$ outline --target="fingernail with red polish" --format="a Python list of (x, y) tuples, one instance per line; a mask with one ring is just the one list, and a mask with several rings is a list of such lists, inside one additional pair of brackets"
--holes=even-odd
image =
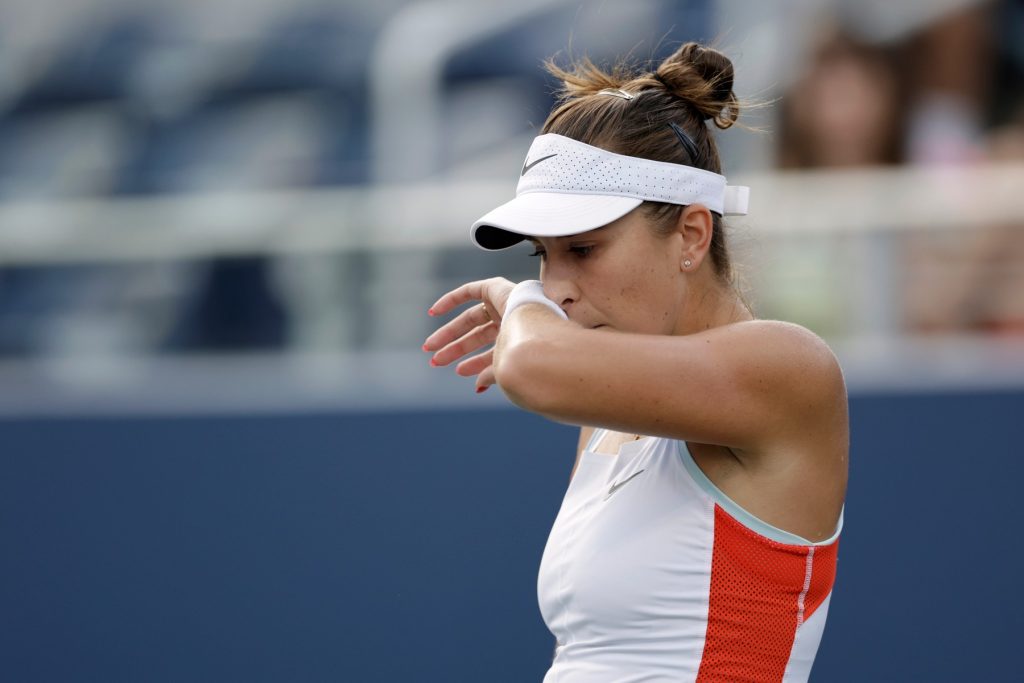
[(429, 351), (427, 344), (423, 344), (422, 349), (424, 352)]
[(476, 389), (476, 393), (481, 393), (487, 390), (489, 388), (486, 386), (482, 386), (484, 387), (479, 387)]
[(432, 367), (436, 367), (439, 365), (438, 364), (434, 358), (431, 358), (429, 362)]
[(429, 308), (431, 309), (428, 309), (428, 315), (433, 316), (435, 315), (434, 309), (433, 308)]

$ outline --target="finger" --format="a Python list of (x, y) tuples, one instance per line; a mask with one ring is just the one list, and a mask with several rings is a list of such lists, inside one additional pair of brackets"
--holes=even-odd
[(431, 364), (437, 366), (444, 366), (459, 358), (472, 352), (484, 345), (492, 343), (497, 339), (498, 331), (498, 325), (494, 323), (489, 323), (474, 329), (462, 337), (439, 350), (431, 359)]
[(486, 280), (480, 280), (467, 283), (445, 294), (432, 305), (428, 311), (431, 316), (441, 315), (450, 311), (460, 305), (472, 300), (482, 300)]
[(423, 351), (435, 351), (442, 348), (477, 327), (485, 325), (491, 322), (491, 318), (480, 304), (460, 313), (458, 317), (444, 325), (428, 337), (423, 346)]
[(455, 370), (456, 374), (467, 377), (478, 374), (493, 363), (493, 348), (487, 351), (465, 360), (458, 365)]
[(484, 391), (492, 385), (496, 383), (493, 367), (493, 364), (483, 370), (478, 377), (476, 384), (476, 389), (477, 393)]

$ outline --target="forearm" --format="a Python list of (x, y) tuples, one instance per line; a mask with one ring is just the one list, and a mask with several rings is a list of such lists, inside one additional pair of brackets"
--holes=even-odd
[(578, 324), (561, 318), (548, 308), (539, 304), (529, 303), (518, 307), (503, 318), (500, 331), (495, 344), (493, 361), (496, 381), (512, 402), (527, 410), (545, 414), (546, 408), (544, 398), (553, 395), (548, 383), (565, 381), (555, 370), (565, 366), (565, 356), (573, 347), (573, 341), (579, 333), (585, 332)]

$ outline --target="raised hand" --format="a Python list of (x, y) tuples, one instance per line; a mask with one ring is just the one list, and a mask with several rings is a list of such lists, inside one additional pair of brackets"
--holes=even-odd
[[(427, 312), (433, 316), (444, 315), (460, 305), (472, 301), (483, 302), (467, 309), (429, 336), (422, 347), (424, 351), (435, 352), (430, 362), (432, 366), (445, 366), (495, 341), (497, 337), (506, 302), (514, 284), (505, 278), (492, 278), (467, 283), (443, 295)], [(456, 368), (456, 373), (462, 376), (478, 375), (475, 389), (479, 394), (495, 382), (492, 366), (493, 354), (492, 349), (463, 360)]]

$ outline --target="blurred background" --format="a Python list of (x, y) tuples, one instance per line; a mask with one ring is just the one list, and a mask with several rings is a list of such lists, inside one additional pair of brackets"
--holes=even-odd
[(734, 59), (738, 95), (771, 104), (740, 118), (755, 129), (717, 133), (729, 182), (752, 186), (752, 213), (728, 223), (743, 290), (759, 317), (797, 321), (824, 337), (841, 358), (851, 395), (851, 480), (835, 600), (812, 679), (832, 681), (1017, 681), (1016, 636), (1022, 632), (1019, 477), (1024, 397), (1024, 3), (1020, 0), (763, 0), (521, 0), (515, 3), (459, 0), (0, 0), (0, 681), (540, 681), (554, 648), (536, 606), (536, 568), (571, 469), (577, 430), (517, 411), (497, 390), (476, 396), (471, 380), (429, 367), (419, 345), (440, 323), (425, 312), (442, 293), (471, 279), (537, 277), (527, 246), (486, 254), (468, 242), (471, 221), (513, 196), (518, 169), (554, 101), (543, 58), (659, 61), (689, 39), (712, 42)]

